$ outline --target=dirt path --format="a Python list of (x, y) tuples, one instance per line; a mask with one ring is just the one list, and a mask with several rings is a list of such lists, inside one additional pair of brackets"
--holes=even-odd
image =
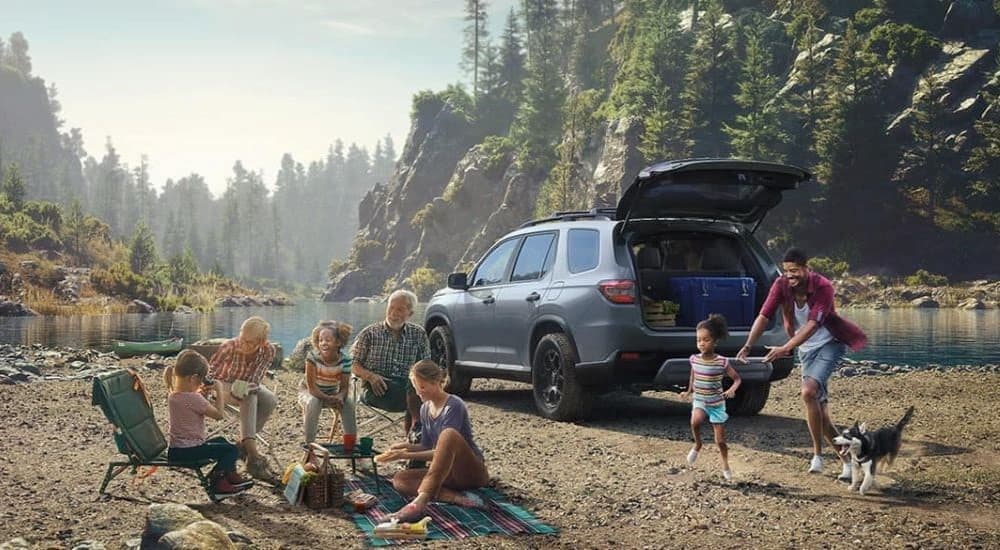
[[(875, 426), (896, 421), (908, 404), (917, 408), (895, 469), (878, 477), (878, 489), (863, 498), (833, 479), (839, 468), (829, 461), (824, 475), (807, 475), (808, 441), (795, 380), (778, 382), (762, 415), (729, 421), (730, 453), (736, 480), (726, 484), (719, 474), (717, 449), (708, 444), (693, 469), (683, 459), (690, 446), (687, 419), (690, 407), (668, 394), (608, 395), (585, 425), (547, 422), (534, 414), (530, 391), (519, 384), (478, 381), (469, 399), (476, 435), (486, 454), (494, 483), (514, 500), (561, 530), (559, 537), (484, 537), (462, 541), (463, 548), (586, 547), (829, 547), (842, 545), (885, 548), (1000, 548), (1000, 417), (992, 413), (1000, 376), (971, 373), (922, 373), (832, 380), (834, 418), (845, 424), (857, 417)], [(318, 513), (288, 506), (278, 493), (259, 486), (238, 501), (211, 505), (190, 478), (161, 470), (137, 487), (120, 478), (111, 483), (111, 498), (99, 499), (96, 490), (107, 462), (117, 456), (101, 413), (90, 405), (90, 382), (62, 381), (0, 387), (0, 543), (21, 536), (41, 547), (68, 548), (84, 540), (99, 541), (114, 549), (140, 536), (149, 502), (186, 502), (211, 519), (247, 535), (257, 548), (360, 546), (356, 530), (347, 517), (335, 512)], [(284, 463), (294, 459), (301, 426), (293, 392), (299, 374), (280, 373), (279, 409), (268, 427), (274, 454)], [(162, 424), (165, 400), (158, 372), (146, 372), (146, 377)]]

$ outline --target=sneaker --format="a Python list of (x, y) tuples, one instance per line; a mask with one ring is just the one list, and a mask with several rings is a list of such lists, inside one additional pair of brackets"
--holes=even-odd
[(699, 451), (693, 448), (692, 448), (687, 455), (687, 462), (689, 465), (693, 465), (697, 459), (699, 454)]
[(811, 460), (810, 465), (808, 471), (810, 473), (821, 473), (823, 470), (823, 458), (819, 455), (814, 455)]
[(852, 469), (850, 463), (843, 463), (842, 467), (842, 471), (840, 475), (836, 478), (841, 481), (850, 482), (852, 481)]
[(234, 486), (226, 478), (222, 478), (215, 482), (212, 492), (212, 496), (214, 500), (219, 500), (235, 496), (244, 491), (247, 488), (238, 488)]
[(408, 443), (415, 444), (420, 443), (421, 437), (422, 428), (421, 424), (417, 421), (407, 435), (407, 439)]
[(721, 472), (723, 476), (726, 481), (731, 481), (733, 477), (732, 471), (729, 469), (725, 469)]
[(225, 479), (234, 487), (241, 489), (252, 487), (254, 483), (253, 479), (245, 478), (238, 473), (234, 471), (227, 473)]

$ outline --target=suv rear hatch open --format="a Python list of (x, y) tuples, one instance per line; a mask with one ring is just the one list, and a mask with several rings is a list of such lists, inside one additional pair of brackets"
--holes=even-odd
[(810, 178), (810, 174), (801, 168), (776, 163), (731, 159), (688, 159), (659, 163), (642, 170), (620, 199), (616, 211), (616, 219), (626, 221), (638, 219), (691, 218), (710, 219), (759, 224), (768, 211), (780, 203), (784, 191), (793, 189)]

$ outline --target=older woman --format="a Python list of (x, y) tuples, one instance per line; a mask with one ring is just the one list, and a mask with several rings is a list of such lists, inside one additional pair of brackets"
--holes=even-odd
[(247, 473), (256, 478), (268, 481), (274, 480), (276, 476), (269, 466), (266, 457), (259, 452), (256, 442), (257, 432), (261, 430), (276, 407), (276, 396), (262, 384), (262, 379), (276, 354), (276, 347), (268, 342), (270, 326), (264, 319), (255, 316), (244, 320), (238, 336), (223, 343), (210, 359), (211, 370), (210, 374), (220, 385), (220, 394), (225, 403), (239, 406), (240, 416), (240, 438), (239, 445), (246, 455)]
[(355, 404), (349, 392), (351, 373), (351, 358), (341, 352), (348, 341), (352, 332), (352, 327), (348, 324), (335, 321), (322, 321), (312, 330), (311, 337), (312, 350), (307, 354), (304, 363), (305, 376), (299, 387), (298, 402), (302, 406), (305, 443), (310, 443), (315, 440), (320, 415), (322, 408), (330, 408), (338, 411), (341, 416), (343, 428), (343, 442), (346, 450), (352, 449), (356, 441), (356, 433)]

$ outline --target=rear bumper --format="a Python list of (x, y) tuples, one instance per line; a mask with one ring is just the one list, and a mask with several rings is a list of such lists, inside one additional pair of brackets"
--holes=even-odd
[[(661, 353), (642, 353), (638, 359), (630, 360), (622, 360), (620, 351), (616, 351), (606, 360), (597, 362), (581, 363), (576, 364), (576, 375), (579, 382), (587, 386), (610, 387), (628, 385), (639, 385), (665, 389), (688, 386), (690, 374), (689, 358), (670, 358)], [(780, 358), (772, 363), (765, 363), (762, 356), (748, 358), (748, 363), (731, 362), (732, 366), (745, 382), (772, 382), (786, 378), (794, 367), (791, 357)]]

